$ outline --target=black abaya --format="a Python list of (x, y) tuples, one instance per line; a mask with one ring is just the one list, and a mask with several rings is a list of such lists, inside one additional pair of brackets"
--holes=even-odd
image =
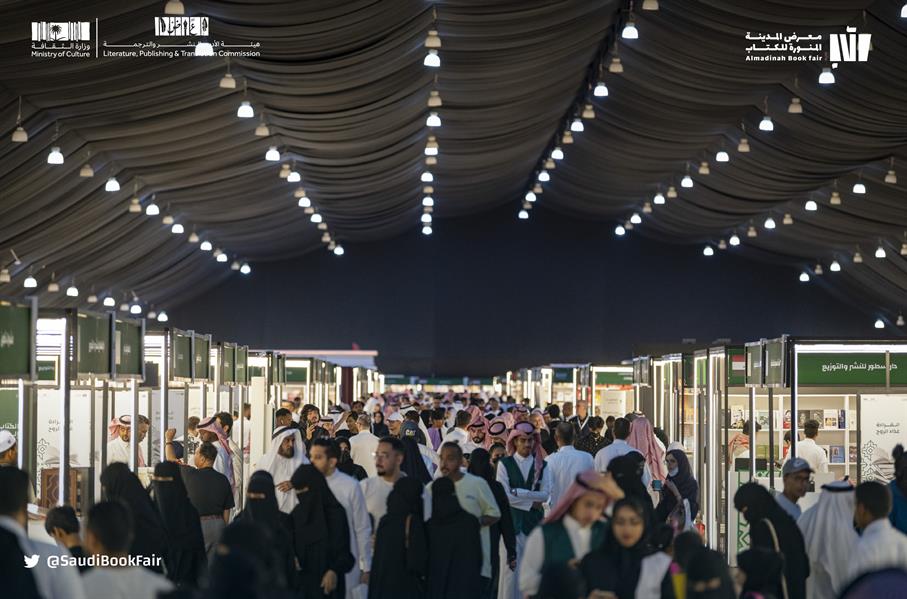
[(200, 519), (197, 511), (190, 501), (178, 465), (172, 462), (160, 462), (155, 466), (153, 487), (155, 500), (168, 536), (167, 577), (178, 585), (197, 586), (207, 569), (207, 560)]
[[(142, 486), (138, 478), (125, 463), (115, 462), (106, 467), (99, 478), (107, 500), (119, 500), (128, 505), (132, 513), (134, 524), (134, 538), (129, 551), (130, 555), (147, 557), (155, 555), (163, 557), (163, 563), (169, 563), (167, 534), (159, 512), (149, 494)], [(163, 574), (162, 566), (145, 566), (151, 570)]]
[(387, 500), (387, 511), (378, 524), (375, 541), (374, 554), (369, 580), (368, 599), (421, 599), (425, 597), (425, 579), (428, 569), (428, 542), (423, 517), (422, 495), (423, 487), (418, 481), (404, 476), (396, 482)]
[[(297, 494), (298, 504), (291, 513), (293, 524), (293, 544), (299, 567), (297, 574), (298, 596), (304, 599), (328, 597), (339, 599), (345, 598), (344, 575), (354, 567), (354, 558), (350, 551), (350, 535), (345, 511), (330, 490), (323, 475), (311, 463), (299, 467), (290, 480)], [(330, 570), (336, 574), (337, 583), (333, 592), (325, 595), (321, 587), (322, 578)]]
[[(633, 547), (623, 547), (614, 535), (613, 529), (609, 527), (605, 541), (596, 549), (587, 554), (581, 562), (580, 568), (590, 593), (595, 590), (612, 592), (620, 599), (634, 599), (636, 589), (641, 571), (642, 559), (650, 553), (648, 539), (649, 523), (643, 518), (645, 528), (639, 541)], [(625, 498), (615, 504), (613, 513), (617, 514), (618, 510), (629, 504), (635, 512), (643, 508), (642, 503), (634, 498)]]
[(401, 439), (404, 446), (404, 456), (401, 465), (401, 471), (409, 477), (417, 480), (423, 485), (429, 484), (432, 480), (432, 476), (427, 469), (418, 445), (414, 439), (407, 437)]
[(291, 538), (292, 524), (291, 516), (280, 511), (277, 503), (273, 478), (269, 472), (260, 469), (252, 474), (248, 483), (246, 500), (243, 511), (238, 515), (234, 522), (249, 523), (263, 530), (267, 536), (269, 551), (266, 561), (268, 579), (271, 587), (280, 588), (291, 588), (295, 581), (295, 563)]
[(655, 524), (655, 512), (651, 497), (642, 481), (645, 465), (645, 458), (638, 451), (632, 451), (628, 454), (611, 459), (607, 469), (612, 475), (615, 481), (624, 492), (626, 498), (635, 498), (643, 505), (647, 530), (652, 530)]
[(483, 560), (480, 536), (480, 527), (478, 519), (463, 510), (456, 496), (454, 483), (447, 477), (436, 480), (432, 485), (432, 515), (428, 525), (430, 564), (428, 582), (428, 597), (435, 599), (457, 599), (478, 597), (482, 589), (481, 569)]

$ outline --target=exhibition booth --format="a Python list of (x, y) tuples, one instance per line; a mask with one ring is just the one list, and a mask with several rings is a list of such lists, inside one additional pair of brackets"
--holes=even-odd
[(603, 417), (612, 416), (621, 416), (635, 409), (635, 395), (633, 383), (633, 365), (620, 365), (618, 366), (592, 366), (590, 370), (591, 390), (591, 398), (590, 413)]

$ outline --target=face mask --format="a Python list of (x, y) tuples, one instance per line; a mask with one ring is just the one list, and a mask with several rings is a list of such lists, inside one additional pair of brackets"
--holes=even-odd
[(676, 468), (669, 470), (668, 473), (669, 476), (673, 477), (677, 475), (679, 471), (679, 468)]

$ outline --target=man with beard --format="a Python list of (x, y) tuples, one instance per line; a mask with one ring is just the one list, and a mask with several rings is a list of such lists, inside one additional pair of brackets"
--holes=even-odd
[[(131, 454), (130, 442), (131, 438), (131, 416), (124, 415), (114, 419), (109, 423), (108, 430), (109, 434), (107, 446), (107, 464), (117, 462), (129, 463)], [(141, 443), (145, 438), (150, 427), (150, 422), (145, 416), (139, 415), (137, 430), (137, 443)], [(144, 453), (140, 447), (138, 453), (138, 467), (145, 466)]]
[(329, 431), (323, 427), (319, 425), (320, 416), (320, 412), (317, 406), (310, 404), (306, 404), (302, 410), (299, 425), (299, 427), (302, 432), (306, 448), (310, 447), (312, 441), (317, 438), (326, 437), (330, 437)]
[(374, 457), (376, 476), (367, 478), (359, 482), (366, 504), (368, 512), (372, 518), (372, 528), (376, 528), (382, 516), (387, 512), (387, 498), (390, 494), (396, 481), (402, 476), (401, 467), (405, 451), (403, 443), (399, 438), (390, 436), (380, 439)]
[(292, 475), (299, 466), (310, 463), (306, 456), (306, 447), (303, 441), (299, 430), (295, 428), (281, 427), (276, 430), (272, 436), (271, 447), (258, 463), (255, 469), (269, 471), (276, 485), (276, 496), (280, 510), (289, 514), (297, 504), (297, 497), (291, 482)]

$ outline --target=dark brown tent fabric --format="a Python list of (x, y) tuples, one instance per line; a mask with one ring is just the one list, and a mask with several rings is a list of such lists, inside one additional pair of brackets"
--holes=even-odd
[[(681, 196), (657, 207), (631, 232), (677, 242), (715, 245), (736, 231), (744, 243), (733, 251), (809, 270), (819, 260), (826, 269), (821, 281), (834, 291), (897, 316), (907, 284), (907, 261), (897, 254), (907, 226), (903, 201), (907, 175), (907, 21), (898, 17), (900, 2), (839, 0), (768, 4), (741, 0), (661, 0), (659, 12), (633, 9), (641, 39), (617, 41), (624, 74), (603, 73), (611, 95), (591, 98), (600, 60), (608, 64), (629, 3), (615, 0), (423, 0), (184, 1), (188, 14), (211, 16), (213, 38), (229, 43), (261, 42), (262, 58), (231, 58), (236, 90), (217, 87), (228, 65), (223, 58), (147, 59), (31, 59), (29, 21), (100, 19), (101, 40), (117, 44), (153, 39), (153, 18), (163, 14), (165, 0), (4, 3), (0, 35), (0, 253), (12, 247), (22, 259), (0, 294), (25, 295), (22, 283), (29, 270), (36, 271), (42, 305), (81, 305), (90, 289), (121, 298), (133, 289), (143, 302), (170, 308), (236, 273), (186, 241), (192, 229), (236, 260), (254, 263), (323, 250), (320, 233), (296, 204), (293, 185), (276, 176), (281, 164), (295, 160), (304, 188), (339, 243), (385, 239), (419, 226), (428, 91), (442, 94), (439, 164), (433, 168), (436, 227), (448, 216), (467, 215), (512, 202), (515, 211), (558, 137), (585, 101), (592, 101), (597, 113), (574, 138), (538, 199), (548, 207), (585, 219), (601, 220), (604, 235), (672, 184)], [(745, 32), (841, 33), (847, 24), (874, 35), (869, 62), (840, 64), (832, 87), (816, 84), (822, 64), (745, 63)], [(145, 205), (152, 198), (187, 229), (185, 235), (172, 235), (159, 218), (126, 212), (134, 188)], [(440, 31), (442, 67), (434, 71), (422, 65), (426, 32), (433, 27)], [(43, 291), (52, 271), (65, 287), (73, 276), (83, 295), (76, 300)], [(28, 143), (10, 143), (20, 95)], [(251, 120), (235, 117), (245, 83), (257, 116)], [(45, 164), (57, 124), (65, 165)], [(757, 130), (765, 102), (776, 126), (771, 134)], [(902, 180), (896, 185), (882, 183), (892, 157)], [(753, 151), (737, 153), (742, 122)], [(271, 144), (282, 150), (282, 163), (262, 159)], [(691, 190), (678, 186), (688, 164), (696, 184)], [(862, 198), (849, 191), (860, 176), (870, 190)], [(786, 113), (793, 95), (802, 99), (803, 115)], [(104, 192), (104, 181), (115, 174), (122, 191)], [(253, 136), (262, 117), (271, 129), (269, 138)], [(828, 203), (835, 181), (844, 201), (839, 207)], [(77, 171), (89, 161), (96, 177), (81, 179)], [(880, 241), (889, 251), (885, 261), (871, 257)], [(731, 153), (729, 164), (714, 163), (719, 148)], [(774, 232), (761, 228), (768, 214), (778, 222)], [(701, 160), (710, 162), (711, 175), (696, 174)], [(843, 264), (842, 273), (827, 272), (832, 258)], [(820, 203), (817, 213), (803, 210), (808, 198)], [(759, 230), (755, 240), (744, 236), (750, 223)], [(858, 246), (865, 263), (850, 263)], [(795, 224), (781, 225), (786, 212)]]

